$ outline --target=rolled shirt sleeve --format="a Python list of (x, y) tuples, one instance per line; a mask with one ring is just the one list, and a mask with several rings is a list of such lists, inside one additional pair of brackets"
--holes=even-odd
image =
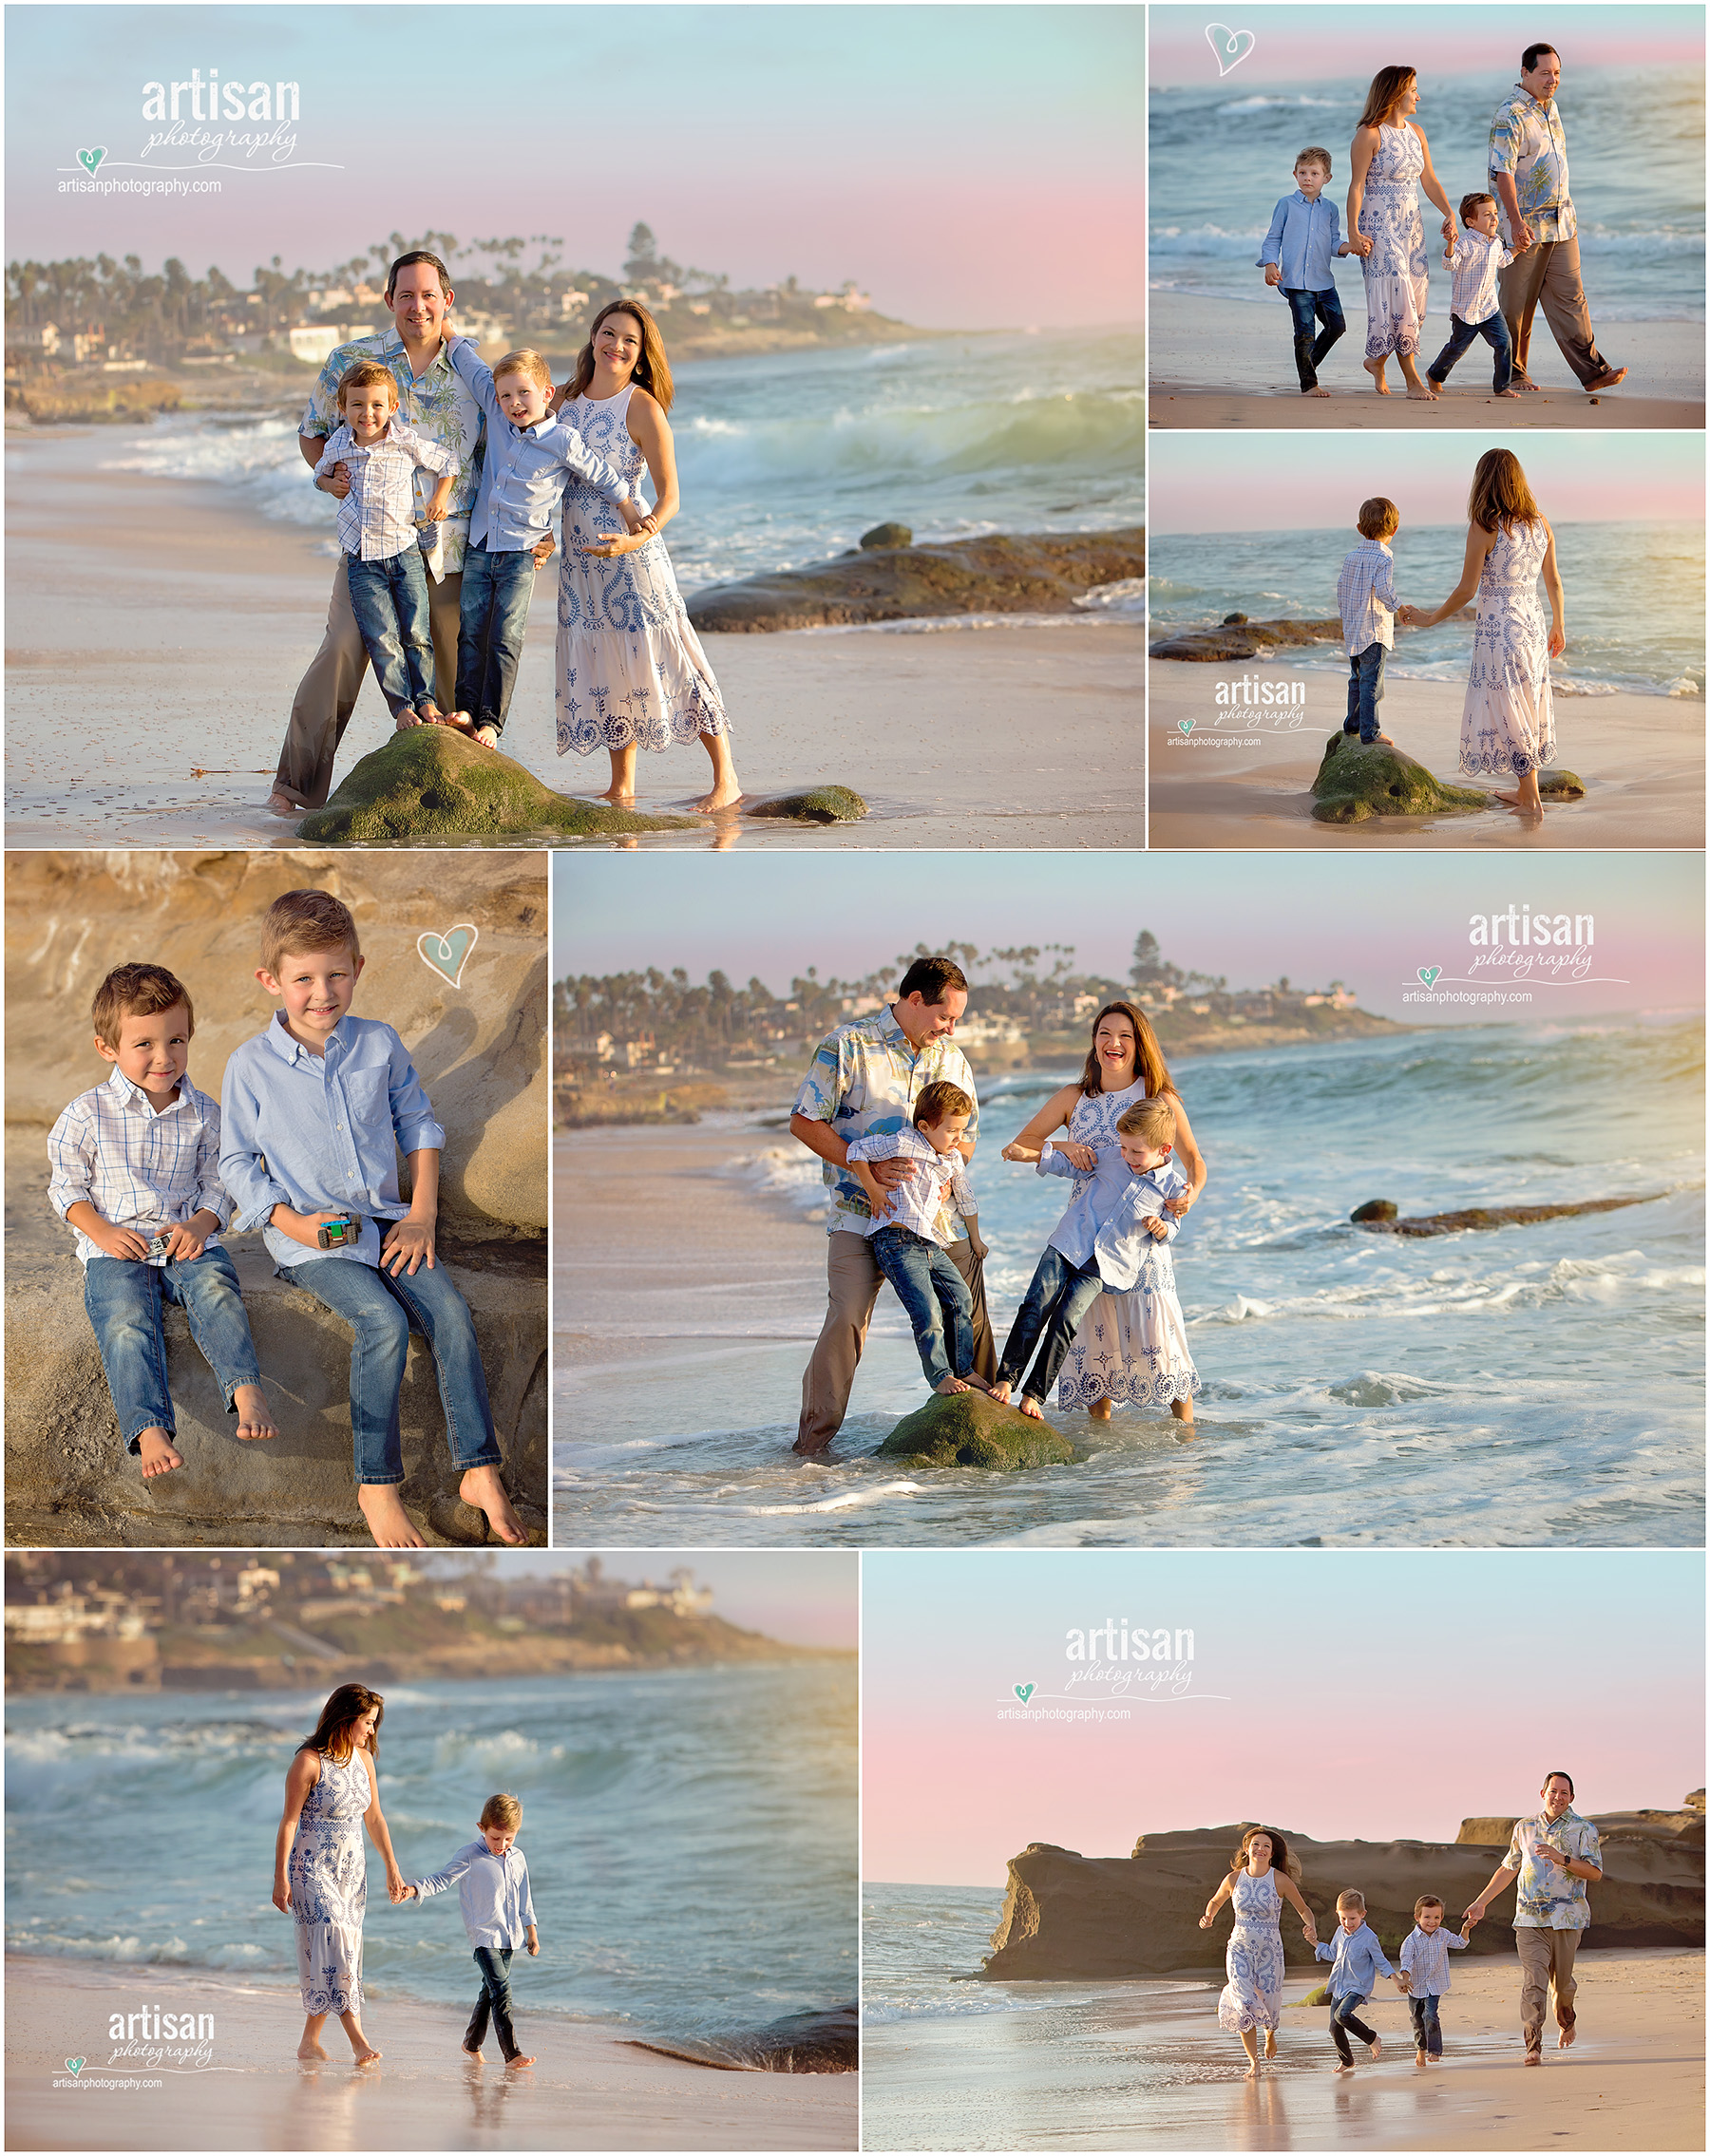
[(400, 1150), (407, 1156), (419, 1149), (444, 1149), (446, 1134), (434, 1116), (431, 1105), (403, 1041), (394, 1032), (389, 1065), (389, 1091), (392, 1120)]
[(51, 1166), (48, 1200), (63, 1220), (74, 1203), (91, 1202), (95, 1157), (93, 1125), (81, 1098), (66, 1108), (49, 1130), (47, 1147)]
[(1040, 1175), (1053, 1176), (1073, 1180), (1080, 1173), (1060, 1151), (1054, 1141), (1047, 1139), (1043, 1144), (1039, 1159), (1036, 1165), (1036, 1172)]

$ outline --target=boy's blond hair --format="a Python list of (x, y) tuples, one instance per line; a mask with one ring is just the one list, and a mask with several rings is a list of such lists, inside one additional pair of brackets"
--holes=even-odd
[(1301, 151), (1294, 161), (1294, 169), (1298, 169), (1302, 164), (1316, 162), (1323, 167), (1327, 179), (1331, 176), (1333, 169), (1331, 155), (1327, 150), (1318, 146), (1310, 146)]
[(356, 925), (349, 909), (333, 896), (318, 889), (304, 889), (285, 893), (271, 905), (261, 926), (260, 970), (277, 976), (280, 961), (286, 955), (300, 955), (348, 947), (353, 960), (361, 955)]
[(1337, 1901), (1337, 1909), (1357, 1909), (1363, 1914), (1367, 1905), (1363, 1896), (1358, 1890), (1347, 1889), (1339, 1894)]
[(1399, 529), (1399, 512), (1395, 503), (1384, 497), (1375, 497), (1361, 502), (1357, 520), (1357, 527), (1362, 537), (1373, 540), (1385, 539)]
[(522, 1803), (513, 1795), (506, 1793), (497, 1793), (487, 1798), (480, 1815), (479, 1824), (484, 1828), (491, 1826), (514, 1831), (520, 1823), (522, 1813)]
[(110, 971), (97, 991), (90, 1011), (95, 1036), (109, 1050), (117, 1050), (123, 1020), (128, 1016), (155, 1016), (181, 1003), (186, 1012), (186, 1033), (194, 1035), (194, 1012), (190, 995), (174, 974), (162, 967), (142, 962), (124, 964)]
[(522, 374), (549, 394), (554, 387), (548, 363), (540, 352), (530, 348), (521, 348), (504, 355), (495, 363), (491, 370), (495, 383), (507, 374)]
[(396, 407), (399, 400), (396, 378), (390, 368), (377, 361), (361, 361), (347, 369), (339, 381), (336, 400), (340, 412), (344, 410), (347, 392), (352, 389), (384, 384), (390, 390), (392, 407)]
[(1119, 1116), (1115, 1126), (1119, 1134), (1137, 1138), (1149, 1147), (1159, 1148), (1173, 1146), (1176, 1130), (1175, 1119), (1169, 1103), (1162, 1097), (1151, 1097), (1133, 1104)]

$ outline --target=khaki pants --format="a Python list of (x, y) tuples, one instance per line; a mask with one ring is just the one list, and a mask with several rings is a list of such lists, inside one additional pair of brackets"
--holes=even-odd
[[(795, 1450), (816, 1452), (828, 1446), (842, 1426), (871, 1316), (884, 1280), (865, 1236), (841, 1229), (827, 1236), (828, 1312), (803, 1380), (802, 1408)], [(982, 1265), (968, 1239), (950, 1244), (947, 1254), (973, 1294), (974, 1371), (989, 1384), (996, 1381), (996, 1355), (984, 1295)]]
[(1528, 376), (1528, 355), (1534, 312), (1541, 302), (1551, 333), (1580, 383), (1586, 386), (1608, 370), (1608, 364), (1597, 350), (1581, 275), (1577, 236), (1566, 241), (1539, 242), (1498, 274), (1499, 305), (1512, 342), (1512, 361), (1515, 376)]
[(1574, 1930), (1516, 1926), (1515, 1937), (1522, 1970), (1521, 2014), (1523, 2034), (1528, 2052), (1540, 2051), (1548, 1995), (1553, 1987), (1557, 2026), (1566, 2031), (1574, 2024), (1573, 2001), (1578, 1988), (1572, 1972), (1580, 1933)]
[[(351, 605), (345, 563), (342, 555), (333, 581), (323, 642), (297, 688), (275, 781), (277, 789), (305, 810), (322, 807), (331, 792), (333, 763), (370, 665)], [(436, 582), (429, 574), (430, 630), (434, 652), (434, 696), (442, 712), (454, 709), (462, 577), (460, 572)]]

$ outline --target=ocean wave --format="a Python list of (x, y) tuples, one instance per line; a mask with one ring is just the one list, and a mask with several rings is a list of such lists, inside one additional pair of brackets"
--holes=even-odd
[(1211, 109), (1219, 116), (1237, 115), (1269, 109), (1339, 109), (1340, 102), (1302, 95), (1293, 97), (1256, 95), (1216, 105)]

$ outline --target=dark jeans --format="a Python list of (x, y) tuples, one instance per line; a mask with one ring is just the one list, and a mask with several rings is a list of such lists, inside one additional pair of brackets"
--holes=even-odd
[(1442, 2056), (1442, 2037), (1438, 2013), (1438, 1998), (1434, 1994), (1410, 1995), (1408, 2001), (1416, 2049), (1427, 2051), (1431, 2057)]
[[(1302, 391), (1306, 393), (1318, 386), (1317, 369), (1333, 345), (1345, 333), (1346, 322), (1335, 287), (1320, 292), (1280, 287), (1293, 312), (1294, 350)], [(1321, 332), (1314, 339), (1315, 317), (1324, 324)]]
[(1384, 695), (1383, 680), (1387, 650), (1382, 644), (1375, 644), (1350, 658), (1347, 707), (1343, 732), (1350, 734), (1358, 732), (1361, 741), (1368, 744), (1375, 741), (1379, 730), (1377, 707)]
[(163, 1316), (168, 1300), (184, 1308), (193, 1339), (222, 1388), (228, 1411), (233, 1412), (236, 1387), (260, 1382), (254, 1347), (234, 1265), (223, 1249), (216, 1247), (193, 1260), (170, 1259), (163, 1268), (101, 1256), (90, 1258), (85, 1276), (85, 1304), (98, 1342), (124, 1442), (131, 1454), (139, 1453), (141, 1432), (154, 1427), (175, 1435), (175, 1421), (168, 1390)]
[(482, 1979), (482, 1987), (463, 2041), (466, 2051), (479, 2052), (487, 2033), (489, 2015), (504, 2056), (508, 2061), (521, 2052), (514, 2033), (509, 1972), (513, 1948), (475, 1948), (473, 1957)]
[(379, 687), (393, 715), (431, 701), (434, 660), (430, 636), (428, 572), (419, 547), (413, 540), (401, 554), (383, 559), (364, 560), (346, 555), (347, 577), (352, 608)]
[[(951, 1373), (965, 1377), (974, 1365), (972, 1293), (946, 1251), (902, 1225), (880, 1228), (870, 1239), (874, 1258), (909, 1318), (927, 1384), (935, 1389)], [(946, 1356), (946, 1322), (949, 1330), (950, 1356)]]
[(1507, 324), (1499, 312), (1475, 325), (1452, 314), (1452, 331), (1448, 341), (1428, 370), (1428, 379), (1440, 387), (1454, 367), (1476, 337), (1483, 337), (1492, 348), (1494, 357), (1492, 388), (1498, 394), (1510, 387), (1512, 374), (1512, 344)]
[(1043, 1403), (1070, 1349), (1079, 1323), (1104, 1288), (1096, 1269), (1074, 1266), (1054, 1246), (1046, 1246), (1008, 1336), (998, 1370), (998, 1380), (1014, 1386), (1020, 1378), (1036, 1342), (1039, 1350), (1022, 1390), (1026, 1395)]
[(1331, 2002), (1329, 2027), (1340, 2059), (1344, 2065), (1352, 2065), (1353, 2059), (1346, 2032), (1350, 2032), (1369, 2046), (1378, 2041), (1378, 2033), (1358, 2018), (1358, 2011), (1367, 2001), (1359, 1995), (1353, 1994), (1338, 1995)]
[(464, 558), (456, 693), (456, 708), (468, 713), (473, 723), (503, 730), (522, 652), (536, 572), (532, 550), (490, 553), (484, 541), (470, 544)]
[(412, 1320), (427, 1340), (435, 1368), (454, 1465), (460, 1469), (502, 1463), (472, 1318), (443, 1262), (397, 1277), (350, 1258), (331, 1257), (277, 1269), (280, 1277), (306, 1290), (352, 1325), (351, 1406), (355, 1481), (359, 1484), (398, 1484), (404, 1480), (399, 1415), (399, 1401)]

